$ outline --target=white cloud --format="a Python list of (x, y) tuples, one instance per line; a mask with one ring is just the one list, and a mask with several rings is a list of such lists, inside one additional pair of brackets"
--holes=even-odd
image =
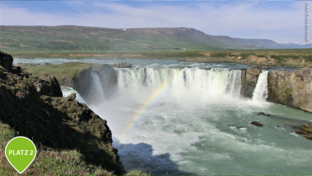
[(89, 3), (83, 2), (67, 2), (68, 5), (77, 12), (77, 14), (59, 13), (55, 14), (29, 11), (28, 9), (18, 8), (13, 8), (2, 4), (1, 9), (0, 25), (73, 25), (90, 26), (114, 28), (132, 28), (155, 27), (191, 27), (212, 35), (227, 35), (232, 37), (251, 38), (261, 38), (272, 39), (278, 42), (286, 42), (290, 41), (297, 42), (304, 42), (304, 3), (300, 2), (292, 2), (293, 6), (292, 10), (281, 9), (277, 10), (273, 8), (265, 8), (270, 2), (264, 6), (262, 2), (253, 2), (219, 3), (201, 2), (193, 3), (191, 8), (185, 5), (173, 5), (169, 3), (159, 3), (151, 5), (146, 4), (142, 6), (130, 6), (123, 3), (118, 3), (108, 2), (110, 3), (96, 2)]

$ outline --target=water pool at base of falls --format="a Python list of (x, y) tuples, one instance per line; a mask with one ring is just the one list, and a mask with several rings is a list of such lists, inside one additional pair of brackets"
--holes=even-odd
[[(211, 175), (216, 174), (220, 175), (227, 174), (302, 174), (306, 175), (312, 173), (312, 143), (302, 136), (295, 134), (292, 126), (301, 125), (312, 122), (311, 114), (281, 105), (266, 102), (267, 90), (266, 80), (267, 72), (263, 70), (260, 75), (252, 98), (245, 98), (240, 96), (241, 74), (240, 68), (235, 68), (228, 65), (169, 62), (156, 61), (149, 63), (143, 60), (141, 65), (135, 59), (133, 68), (125, 68), (115, 69), (118, 76), (118, 82), (116, 95), (105, 99), (105, 90), (101, 90), (98, 95), (103, 97), (100, 103), (87, 102), (88, 106), (102, 118), (108, 120), (108, 125), (112, 131), (114, 143), (124, 167), (128, 171), (139, 168), (154, 175), (159, 174), (170, 175), (181, 174)], [(259, 122), (264, 126), (258, 127), (250, 124), (251, 120)], [(62, 91), (67, 93), (74, 92), (73, 89), (63, 87)], [(257, 115), (259, 111), (273, 116)], [(100, 84), (94, 82), (94, 86)], [(131, 63), (131, 59), (126, 61)]]

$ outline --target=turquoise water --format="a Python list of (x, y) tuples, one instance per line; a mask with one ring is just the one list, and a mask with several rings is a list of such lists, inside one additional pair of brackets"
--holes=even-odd
[[(113, 133), (114, 145), (117, 149), (124, 166), (128, 170), (140, 168), (153, 174), (195, 174), (199, 175), (228, 174), (300, 174), (307, 175), (312, 173), (312, 141), (294, 133), (293, 126), (312, 123), (312, 114), (306, 112), (265, 101), (267, 87), (259, 77), (258, 88), (254, 94), (263, 95), (263, 97), (244, 98), (239, 95), (240, 87), (240, 68), (246, 68), (246, 65), (209, 64), (181, 62), (170, 60), (105, 60), (87, 59), (82, 62), (95, 62), (112, 64), (126, 62), (133, 64), (135, 68), (125, 69), (116, 69), (118, 77), (118, 87), (116, 95), (109, 99), (102, 95), (103, 102), (95, 104), (91, 101), (86, 102), (89, 107), (107, 121)], [(161, 85), (169, 79), (170, 83), (157, 94), (149, 104), (145, 104), (146, 100), (150, 98)], [(124, 136), (123, 133), (133, 117), (137, 119), (131, 129)], [(257, 121), (263, 124), (262, 128), (250, 124), (251, 121)], [(61, 59), (50, 62), (57, 64), (69, 61), (65, 59)], [(44, 59), (38, 59), (31, 62), (41, 63), (48, 62)], [(263, 112), (272, 116), (265, 116), (257, 115), (258, 112)], [(71, 92), (75, 90), (63, 88), (63, 92)], [(143, 111), (139, 111), (142, 106), (146, 107)], [(261, 76), (265, 78), (265, 71)], [(98, 85), (94, 80), (94, 85)]]

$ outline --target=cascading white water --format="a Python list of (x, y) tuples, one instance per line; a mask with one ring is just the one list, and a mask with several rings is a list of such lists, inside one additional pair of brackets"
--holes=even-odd
[(265, 70), (261, 72), (258, 78), (258, 80), (255, 88), (253, 94), (252, 100), (255, 102), (263, 102), (267, 100), (268, 96), (268, 89), (267, 76), (269, 72), (266, 70)]
[(227, 82), (231, 82), (230, 83), (229, 85), (228, 83), (227, 92), (236, 97), (240, 97), (241, 89), (241, 76), (242, 72), (239, 70), (233, 70), (229, 73)]
[(100, 78), (99, 77), (96, 72), (91, 71), (91, 79), (92, 79), (90, 87), (88, 96), (86, 100), (88, 104), (92, 104), (102, 102), (104, 99), (105, 101), (105, 93), (101, 84)]
[(182, 69), (176, 68), (138, 68), (134, 69), (117, 69), (118, 80), (118, 84), (119, 90), (124, 91), (124, 89), (131, 89), (132, 93), (135, 92), (140, 93), (146, 91), (155, 89), (164, 84), (165, 84), (172, 95), (180, 96), (184, 94), (200, 94), (200, 96), (208, 98), (222, 96), (226, 94), (230, 95), (234, 97), (239, 97), (241, 84), (241, 70), (217, 69), (212, 69), (208, 70), (197, 68), (186, 68)]
[(91, 71), (91, 83), (89, 89), (89, 91), (86, 96), (85, 94), (85, 99), (82, 97), (81, 96), (77, 91), (70, 87), (62, 86), (61, 89), (63, 93), (63, 96), (66, 97), (70, 95), (72, 93), (76, 93), (76, 100), (81, 103), (84, 103), (90, 105), (95, 104), (100, 102), (104, 102), (102, 101), (105, 100), (105, 96), (104, 91), (102, 87), (100, 79), (96, 72)]

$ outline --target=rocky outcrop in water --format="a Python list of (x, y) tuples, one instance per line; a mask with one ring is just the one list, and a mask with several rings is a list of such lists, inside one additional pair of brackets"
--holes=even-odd
[(296, 134), (300, 134), (305, 136), (306, 139), (312, 140), (312, 124), (306, 124), (300, 127), (296, 127), (294, 128), (298, 130), (295, 131)]
[(270, 71), (268, 75), (268, 86), (269, 94), (268, 101), (285, 105), (292, 107), (310, 112), (312, 112), (312, 69), (300, 69), (302, 70), (286, 71), (280, 70)]
[(261, 127), (264, 125), (256, 121), (252, 121), (251, 123), (250, 121), (250, 124)]
[(48, 150), (50, 149), (62, 151), (67, 150), (76, 150), (83, 155), (83, 159), (86, 164), (95, 166), (99, 166), (118, 175), (124, 174), (125, 171), (120, 161), (116, 150), (112, 145), (112, 135), (106, 121), (102, 119), (88, 108), (85, 104), (81, 104), (75, 100), (75, 93), (64, 99), (57, 80), (55, 77), (49, 77), (45, 80), (39, 79), (26, 72), (22, 71), (16, 67), (12, 67), (12, 59), (10, 64), (7, 58), (13, 58), (10, 55), (1, 53), (0, 58), (0, 123), (8, 125), (13, 128), (17, 136), (25, 136), (33, 140), (39, 150)]
[(242, 80), (241, 95), (244, 95), (242, 96), (252, 98), (253, 92), (256, 86), (259, 75), (261, 72), (261, 70), (260, 69), (252, 68), (248, 68), (244, 70), (242, 70)]

